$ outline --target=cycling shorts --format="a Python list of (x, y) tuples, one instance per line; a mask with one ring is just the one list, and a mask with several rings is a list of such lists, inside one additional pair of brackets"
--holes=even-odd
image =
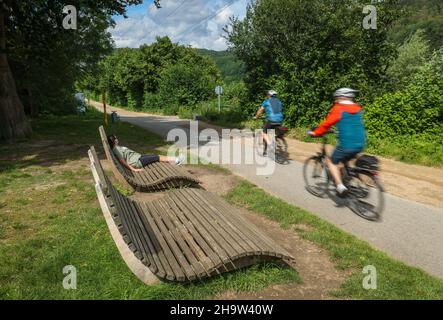
[(263, 132), (266, 133), (267, 133), (268, 130), (275, 129), (275, 130), (282, 126), (282, 123), (266, 121), (263, 128)]
[(362, 150), (363, 149), (353, 149), (355, 150), (349, 149), (343, 149), (342, 147), (338, 146), (337, 146), (334, 151), (332, 155), (331, 160), (333, 164), (338, 165), (340, 162), (345, 163), (355, 158)]

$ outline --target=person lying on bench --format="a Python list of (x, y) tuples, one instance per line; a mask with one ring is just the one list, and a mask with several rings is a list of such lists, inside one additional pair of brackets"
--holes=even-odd
[(142, 155), (126, 147), (119, 145), (119, 141), (116, 136), (112, 134), (107, 136), (108, 142), (114, 154), (121, 164), (126, 168), (134, 172), (142, 172), (144, 167), (156, 162), (173, 162), (177, 165), (181, 165), (185, 158), (182, 154), (178, 158), (172, 157), (164, 156), (153, 154), (146, 154)]

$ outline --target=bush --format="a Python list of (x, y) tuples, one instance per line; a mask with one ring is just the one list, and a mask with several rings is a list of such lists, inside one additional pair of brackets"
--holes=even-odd
[(175, 64), (172, 64), (165, 68), (161, 74), (159, 84), (159, 94), (163, 101), (167, 104), (190, 105), (194, 105), (200, 101), (204, 101), (215, 95), (213, 90), (214, 90), (216, 83), (216, 79), (199, 65), (188, 65), (183, 62), (179, 62)]
[(411, 80), (409, 84), (404, 90), (392, 93), (388, 93), (377, 99), (373, 103), (366, 106), (365, 121), (369, 133), (376, 138), (382, 138), (391, 136), (406, 135), (412, 135), (426, 133), (433, 134), (439, 132), (441, 123), (443, 123), (443, 79), (441, 76), (443, 73), (443, 49), (434, 53), (432, 59), (422, 67), (419, 71)]
[(415, 32), (411, 38), (398, 48), (398, 56), (391, 64), (387, 71), (387, 75), (389, 79), (390, 89), (402, 89), (413, 74), (417, 72), (424, 63), (428, 59), (430, 50), (428, 42), (425, 38), (424, 31), (419, 29)]

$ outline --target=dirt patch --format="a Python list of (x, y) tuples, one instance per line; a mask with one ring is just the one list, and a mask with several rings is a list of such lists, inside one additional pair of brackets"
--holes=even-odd
[(208, 168), (203, 166), (194, 166), (190, 165), (184, 167), (189, 173), (197, 177), (201, 181), (201, 185), (204, 189), (220, 196), (227, 194), (240, 180), (238, 177), (232, 174), (227, 171), (226, 172), (221, 170)]
[(34, 190), (39, 191), (51, 189), (53, 189), (59, 186), (66, 185), (66, 183), (64, 182), (59, 181), (55, 181), (53, 182), (42, 184), (40, 184), (34, 187)]

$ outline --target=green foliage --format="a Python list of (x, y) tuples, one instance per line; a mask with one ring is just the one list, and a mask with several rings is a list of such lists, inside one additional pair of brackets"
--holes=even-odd
[(176, 114), (180, 105), (192, 105), (214, 96), (213, 89), (220, 78), (217, 68), (212, 60), (207, 57), (200, 56), (195, 49), (172, 43), (168, 37), (157, 37), (156, 42), (150, 45), (143, 45), (137, 49), (124, 48), (116, 50), (100, 62), (100, 71), (95, 79), (91, 78), (84, 88), (95, 94), (105, 90), (108, 94), (109, 103), (133, 109), (144, 109), (148, 111), (155, 111), (160, 110), (168, 114)]
[(245, 85), (243, 82), (232, 82), (224, 86), (223, 93), (221, 97), (221, 110), (218, 109), (218, 99), (212, 99), (189, 106), (184, 106), (180, 107), (177, 114), (181, 118), (192, 119), (197, 114), (202, 120), (226, 127), (233, 128), (240, 128), (245, 119), (251, 118), (252, 114), (248, 105), (250, 105), (247, 101), (247, 93)]
[(404, 13), (389, 33), (390, 39), (396, 44), (400, 45), (413, 35), (416, 31), (420, 29), (424, 31), (424, 35), (432, 50), (438, 49), (443, 46), (443, 6), (441, 0), (401, 0), (401, 4), (405, 8)]
[(8, 58), (17, 84), (17, 91), (24, 105), (27, 112), (35, 116), (41, 113), (63, 114), (75, 111), (74, 95), (75, 91), (75, 81), (90, 77), (95, 72), (97, 63), (101, 57), (110, 52), (112, 45), (111, 35), (106, 31), (113, 23), (110, 17), (114, 14), (123, 14), (128, 5), (141, 3), (141, 0), (117, 1), (107, 1), (103, 0), (95, 1), (73, 0), (68, 3), (78, 8), (77, 30), (65, 30), (62, 25), (63, 13), (63, 8), (67, 3), (61, 0), (45, 1), (34, 0), (24, 1), (16, 1), (8, 0), (2, 2), (12, 10), (7, 10), (5, 20), (7, 39)]
[(203, 49), (197, 49), (199, 54), (208, 56), (213, 59), (221, 73), (222, 78), (225, 83), (229, 84), (233, 82), (238, 82), (242, 80), (244, 75), (244, 64), (232, 53), (228, 51), (218, 51)]
[(443, 79), (441, 76), (443, 73), (443, 48), (433, 54), (432, 59), (420, 68), (416, 75), (414, 75), (404, 90), (386, 94), (375, 100), (373, 103), (366, 106), (365, 122), (370, 135), (376, 138), (382, 138), (397, 135), (409, 135), (427, 133), (431, 134), (441, 132), (443, 121)]
[(413, 36), (401, 46), (398, 48), (398, 56), (389, 67), (387, 71), (387, 75), (389, 79), (390, 87), (392, 91), (403, 88), (413, 74), (415, 74), (428, 58), (430, 54), (429, 42), (425, 39), (423, 30), (420, 29), (415, 32)]
[(167, 66), (162, 72), (160, 78), (158, 92), (163, 102), (167, 105), (173, 104), (178, 105), (194, 105), (198, 102), (207, 100), (213, 96), (217, 79), (206, 70), (199, 65), (181, 62)]
[(280, 91), (285, 107), (286, 119), (290, 125), (300, 124), (305, 125), (318, 122), (328, 110), (332, 92), (339, 86), (351, 86), (362, 90), (364, 94), (363, 98), (367, 99), (376, 94), (376, 89), (384, 79), (384, 73), (387, 65), (395, 53), (395, 48), (387, 42), (387, 32), (400, 13), (395, 0), (385, 1), (376, 5), (378, 10), (378, 24), (376, 30), (365, 30), (362, 26), (363, 17), (362, 10), (367, 1), (344, 0), (338, 3), (334, 0), (290, 1), (292, 0), (259, 0), (250, 2), (245, 20), (231, 19), (231, 31), (226, 32), (232, 50), (245, 64), (246, 71), (245, 82), (248, 88), (250, 100), (258, 103), (266, 90), (272, 87)]

